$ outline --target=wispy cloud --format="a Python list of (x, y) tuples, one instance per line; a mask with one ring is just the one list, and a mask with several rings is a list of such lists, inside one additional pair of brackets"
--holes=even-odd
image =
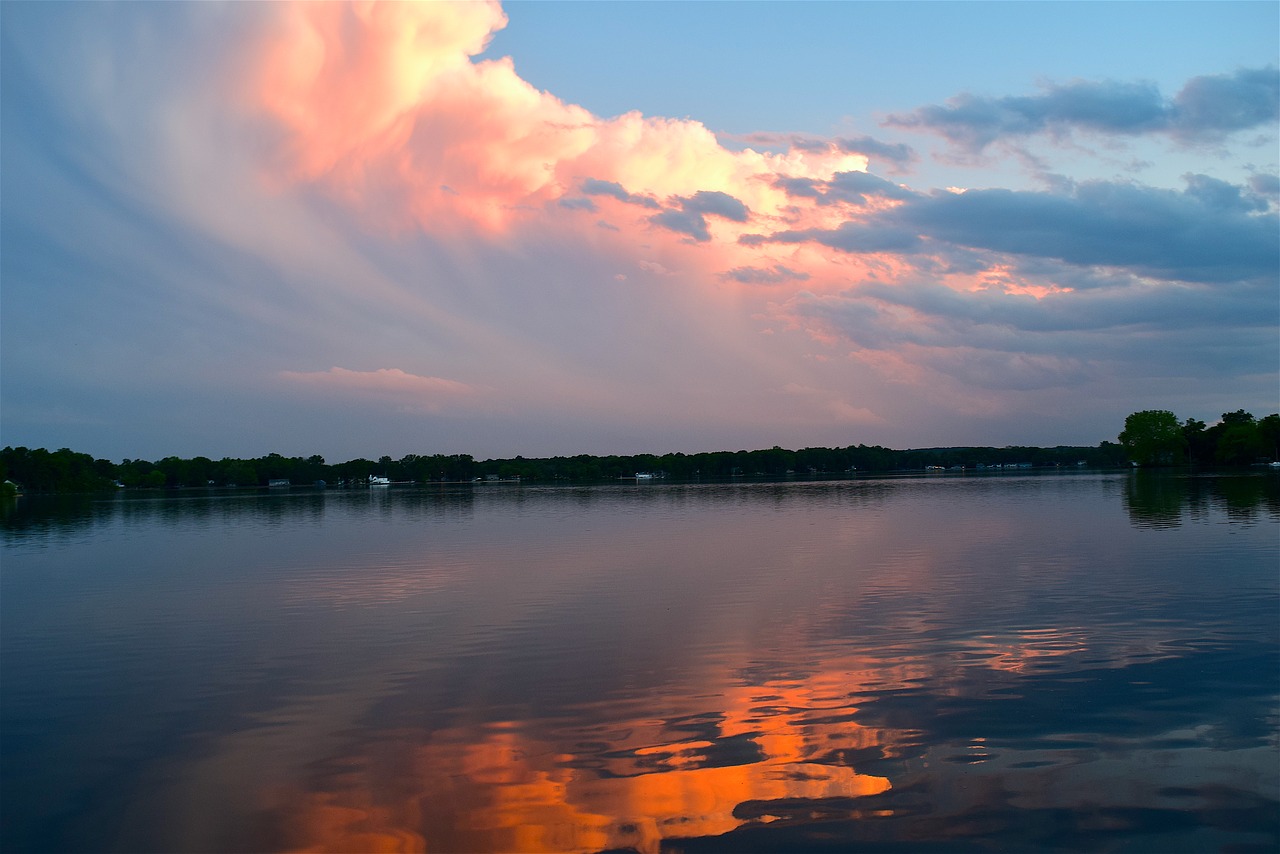
[(302, 372), (294, 371), (283, 371), (278, 375), (288, 383), (338, 397), (375, 398), (413, 409), (432, 412), (455, 407), (461, 403), (473, 402), (483, 396), (482, 390), (464, 383), (439, 377), (416, 375), (397, 368), (383, 368), (370, 371), (358, 371), (335, 366), (325, 371)]
[(889, 142), (866, 135), (833, 138), (762, 132), (757, 132), (739, 137), (748, 144), (771, 148), (790, 149), (819, 153), (838, 151), (865, 156), (871, 165), (887, 164), (889, 171), (897, 174), (909, 171), (911, 166), (920, 159), (919, 154), (912, 146), (901, 142)]
[[(847, 221), (832, 229), (791, 230), (745, 238), (752, 244), (814, 242), (849, 253), (914, 253), (927, 249), (922, 241), (1027, 256), (1057, 259), (1075, 265), (1125, 268), (1136, 274), (1179, 281), (1210, 282), (1269, 279), (1280, 265), (1280, 223), (1262, 198), (1244, 188), (1200, 175), (1192, 175), (1184, 192), (1113, 182), (1086, 182), (1060, 193), (995, 189), (923, 194), (895, 192), (901, 203), (871, 218)], [(832, 181), (819, 197), (829, 199), (839, 188)], [(857, 184), (874, 184), (875, 176), (861, 175)]]
[(756, 284), (773, 285), (794, 282), (802, 282), (811, 278), (810, 274), (801, 270), (795, 270), (780, 264), (768, 268), (750, 267), (738, 267), (727, 271), (721, 274), (722, 278), (745, 284)]

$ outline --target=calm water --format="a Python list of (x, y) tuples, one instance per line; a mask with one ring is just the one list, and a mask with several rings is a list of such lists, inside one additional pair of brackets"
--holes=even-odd
[(817, 483), (524, 488), (501, 485), (22, 503), (4, 518), (0, 587), (0, 802), (4, 851), (967, 851), (1275, 851), (1280, 838), (1280, 476), (1075, 475), (908, 478)]

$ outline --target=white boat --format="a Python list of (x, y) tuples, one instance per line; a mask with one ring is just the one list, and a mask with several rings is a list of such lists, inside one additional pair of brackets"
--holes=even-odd
[(643, 472), (639, 472), (635, 474), (636, 481), (651, 480), (655, 477), (652, 473)]
[(388, 477), (369, 475), (368, 482), (369, 486), (389, 486), (391, 482)]

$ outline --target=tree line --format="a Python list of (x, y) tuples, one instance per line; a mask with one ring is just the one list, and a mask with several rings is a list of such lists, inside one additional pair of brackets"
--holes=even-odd
[(477, 461), (469, 454), (384, 456), (376, 460), (360, 458), (330, 465), (322, 456), (288, 457), (275, 453), (255, 458), (166, 457), (159, 460), (127, 459), (117, 463), (73, 451), (6, 447), (0, 451), (0, 481), (12, 481), (29, 493), (84, 492), (119, 488), (148, 489), (214, 487), (262, 487), (276, 481), (302, 486), (323, 483), (327, 486), (364, 483), (373, 475), (399, 482), (456, 482), (494, 479), (533, 482), (601, 482), (648, 473), (680, 480), (720, 480), (738, 477), (833, 476), (942, 468), (983, 469), (1010, 466), (1039, 468), (1083, 465), (1098, 468), (1122, 467), (1132, 461), (1147, 465), (1211, 464), (1235, 465), (1280, 458), (1280, 414), (1258, 419), (1243, 411), (1224, 414), (1222, 422), (1211, 427), (1193, 419), (1180, 423), (1171, 412), (1153, 410), (1130, 415), (1117, 443), (1104, 441), (1097, 446), (1022, 447), (965, 447), (901, 450), (859, 444), (832, 448), (812, 447), (795, 450), (778, 448), (684, 454), (586, 455), (527, 458), (521, 456)]
[(165, 458), (155, 461), (127, 459), (118, 464), (66, 449), (52, 450), (7, 447), (0, 451), (0, 475), (30, 492), (85, 492), (111, 488), (256, 487), (284, 480), (295, 486), (323, 483), (327, 486), (362, 483), (372, 476), (386, 477), (395, 482), (452, 482), (495, 479), (534, 482), (598, 482), (630, 477), (642, 472), (683, 480), (746, 477), (845, 475), (855, 472), (917, 471), (928, 467), (1047, 466), (1084, 464), (1104, 467), (1124, 464), (1120, 446), (1105, 441), (1098, 447), (1026, 447), (899, 450), (863, 445), (842, 448), (766, 449), (683, 454), (586, 455), (527, 458), (522, 456), (476, 461), (469, 455), (407, 455), (397, 460), (385, 455), (376, 461), (362, 458), (329, 465), (322, 456), (286, 457), (276, 453), (253, 459)]
[(1129, 415), (1119, 439), (1131, 461), (1143, 466), (1202, 465), (1249, 465), (1280, 460), (1280, 414), (1272, 414), (1260, 419), (1243, 409), (1223, 414), (1220, 421), (1212, 426), (1191, 417), (1181, 422), (1173, 412), (1166, 410), (1146, 410)]

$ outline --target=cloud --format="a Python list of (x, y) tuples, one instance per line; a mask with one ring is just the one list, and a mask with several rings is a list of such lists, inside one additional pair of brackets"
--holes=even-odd
[(978, 153), (996, 141), (1042, 134), (1061, 136), (1075, 130), (1130, 136), (1163, 133), (1183, 143), (1214, 141), (1237, 131), (1273, 124), (1280, 114), (1280, 72), (1274, 67), (1241, 70), (1229, 75), (1200, 76), (1190, 79), (1171, 100), (1164, 98), (1154, 84), (1142, 82), (1084, 81), (1045, 85), (1043, 95), (992, 97), (963, 93), (949, 100), (946, 105), (928, 105), (907, 114), (892, 115), (885, 121), (888, 126), (934, 132), (971, 152)]
[(738, 267), (720, 274), (722, 279), (732, 280), (744, 284), (764, 284), (769, 285), (810, 280), (811, 275), (803, 271), (794, 270), (782, 265), (775, 265), (769, 268), (747, 267)]
[(784, 176), (775, 177), (774, 184), (791, 198), (806, 198), (821, 199), (824, 194), (825, 183), (812, 178)]
[(650, 218), (649, 222), (674, 232), (687, 235), (700, 242), (710, 241), (711, 237), (705, 218), (699, 213), (695, 211), (674, 209), (665, 211)]
[(641, 269), (659, 276), (667, 277), (677, 275), (674, 271), (668, 269), (659, 262), (641, 259), (637, 262), (637, 266)]
[(726, 193), (719, 191), (709, 191), (699, 190), (692, 197), (679, 199), (681, 206), (684, 210), (707, 214), (713, 214), (737, 222), (746, 222), (748, 215), (748, 209), (741, 201)]
[(767, 237), (768, 242), (791, 243), (815, 242), (843, 252), (856, 253), (912, 253), (922, 249), (922, 241), (914, 230), (890, 224), (855, 222), (850, 221), (830, 230), (816, 229), (783, 232)]
[(834, 142), (842, 151), (865, 155), (874, 160), (882, 160), (890, 163), (892, 172), (903, 172), (912, 164), (919, 160), (919, 156), (912, 147), (904, 143), (887, 143), (865, 135), (852, 138), (839, 138)]
[(605, 119), (535, 88), (517, 74), (512, 59), (474, 60), (507, 20), (497, 3), (298, 4), (281, 7), (272, 36), (262, 41), (255, 91), (249, 96), (276, 130), (278, 171), (287, 180), (315, 185), (361, 213), (365, 222), (391, 229), (411, 223), (434, 235), (467, 227), (499, 235), (534, 218), (576, 186), (586, 195), (657, 209), (655, 199), (680, 198), (677, 215), (661, 217), (656, 224), (703, 241), (699, 216), (712, 214), (740, 221), (745, 214), (730, 204), (730, 199), (753, 211), (774, 212), (787, 202), (784, 194), (755, 176), (778, 174), (820, 177), (865, 166), (865, 157), (828, 146), (824, 151), (729, 151), (698, 121), (645, 117), (635, 112)]
[[(727, 146), (699, 122), (626, 113), (605, 119), (532, 86), (516, 72), (521, 58), (481, 59), (505, 17), (493, 3), (7, 5), (4, 63), (4, 413), (6, 436), (120, 453), (258, 453), (281, 439), (300, 452), (359, 455), (384, 442), (417, 453), (425, 440), (477, 455), (850, 442), (842, 417), (879, 413), (878, 434), (860, 428), (852, 441), (952, 442), (927, 414), (967, 411), (1001, 437), (1034, 442), (1063, 428), (1023, 432), (1057, 391), (1075, 381), (1085, 393), (1059, 396), (1085, 442), (1136, 394), (1212, 395), (1218, 412), (1274, 397), (1276, 225), (1280, 186), (1270, 162), (1157, 163), (1186, 181), (1170, 189), (1086, 179), (1069, 162), (1044, 166), (1062, 175), (1042, 191), (1000, 190), (1002, 175), (953, 180), (992, 188), (952, 194), (885, 178), (915, 159), (911, 148), (849, 134), (841, 139), (761, 134), (757, 147)], [(1250, 122), (1248, 79), (1227, 74), (1160, 101), (1168, 138), (1197, 122), (1221, 127)], [(1054, 134), (1124, 124), (1104, 108), (1147, 97), (1139, 88), (1081, 88), (1070, 110), (1065, 92), (1028, 132)], [(1055, 390), (1020, 408), (1007, 391), (1040, 383)], [(1205, 99), (1214, 86), (1240, 96), (1218, 117)], [(450, 413), (430, 439), (423, 440), (421, 412)], [(95, 429), (73, 433), (47, 414), (55, 410)], [(133, 329), (125, 338), (85, 331), (106, 328)]]
[(836, 295), (799, 294), (783, 310), (853, 345), (857, 352), (891, 355), (903, 365), (915, 365), (969, 387), (999, 390), (1060, 388), (1105, 382), (1124, 376), (1179, 377), (1183, 379), (1236, 378), (1251, 364), (1261, 377), (1280, 354), (1280, 345), (1274, 333), (1274, 288), (1249, 283), (1216, 288), (1131, 283), (1126, 287), (1055, 293), (1039, 298), (992, 289), (965, 292), (934, 283), (918, 282), (909, 287), (869, 283)]
[(1190, 173), (1184, 176), (1187, 186), (1186, 194), (1195, 198), (1207, 207), (1247, 212), (1254, 211), (1265, 211), (1268, 207), (1268, 201), (1255, 192), (1245, 193), (1242, 187), (1207, 175)]
[(884, 161), (890, 164), (890, 171), (897, 173), (906, 171), (909, 166), (919, 160), (919, 155), (911, 146), (904, 143), (889, 143), (866, 135), (855, 137), (838, 137), (833, 139), (792, 134), (782, 134), (763, 132), (757, 132), (740, 137), (747, 143), (769, 147), (786, 147), (799, 151), (822, 153), (837, 151), (865, 156), (868, 160)]
[(1226, 134), (1274, 123), (1280, 115), (1280, 70), (1273, 66), (1259, 69), (1242, 69), (1230, 75), (1214, 75), (1191, 78), (1174, 98), (1171, 113), (1172, 133), (1189, 141), (1204, 138), (1214, 139)]
[(626, 191), (621, 184), (613, 181), (606, 181), (590, 178), (582, 180), (581, 189), (584, 194), (591, 196), (608, 196), (628, 204), (635, 204), (650, 208), (659, 208), (660, 206), (656, 200), (651, 197), (634, 195)]
[(1188, 177), (1188, 189), (1182, 192), (1107, 181), (1083, 182), (1066, 193), (988, 189), (903, 196), (903, 203), (868, 219), (848, 221), (833, 229), (795, 230), (745, 238), (746, 244), (815, 242), (847, 253), (922, 252), (921, 238), (961, 247), (1060, 260), (1073, 265), (1115, 267), (1155, 278), (1205, 283), (1241, 280), (1272, 280), (1280, 263), (1280, 234), (1276, 215), (1252, 213), (1263, 208), (1255, 196), (1244, 196), (1240, 187), (1199, 175)]
[(894, 210), (887, 219), (914, 228), (936, 240), (1019, 255), (1056, 258), (1072, 264), (1123, 267), (1143, 275), (1184, 281), (1215, 282), (1273, 277), (1280, 262), (1280, 243), (1275, 215), (1254, 216), (1206, 203), (1193, 192), (1179, 192), (1123, 183), (1097, 181), (1081, 183), (1072, 195), (1008, 190), (972, 190), (962, 193), (937, 193)]
[(283, 371), (278, 375), (285, 381), (322, 392), (377, 398), (393, 402), (412, 410), (437, 412), (480, 395), (480, 391), (472, 385), (439, 377), (414, 375), (397, 368), (386, 368), (369, 371), (358, 371), (335, 366), (326, 371), (309, 372)]
[(597, 208), (594, 202), (590, 198), (576, 197), (564, 197), (559, 200), (557, 204), (561, 207), (572, 210), (584, 210), (590, 212), (595, 212)]
[(1272, 174), (1253, 174), (1248, 181), (1249, 187), (1256, 195), (1273, 203), (1280, 201), (1280, 176)]
[(889, 126), (932, 131), (969, 150), (979, 152), (996, 140), (1079, 127), (1113, 133), (1140, 133), (1164, 128), (1167, 124), (1166, 109), (1154, 85), (1110, 82), (1095, 83), (1080, 81), (1061, 86), (1052, 86), (1041, 96), (1009, 96), (998, 98), (961, 94), (949, 100), (945, 106), (930, 105), (905, 115), (890, 116), (886, 122)]
[(736, 222), (746, 222), (749, 214), (747, 207), (739, 200), (724, 192), (699, 190), (693, 196), (676, 198), (680, 210), (670, 209), (651, 217), (649, 222), (678, 233), (686, 234), (701, 242), (708, 242), (711, 237), (704, 214), (711, 214)]
[(779, 390), (794, 401), (801, 401), (823, 412), (836, 423), (851, 425), (881, 424), (885, 419), (867, 407), (860, 407), (850, 403), (838, 393), (797, 383), (788, 383)]
[(828, 183), (828, 195), (836, 195), (859, 204), (865, 203), (865, 197), (870, 196), (900, 201), (914, 198), (918, 195), (909, 189), (885, 180), (867, 172), (843, 172), (835, 174)]
[(919, 194), (903, 186), (890, 182), (871, 173), (862, 171), (839, 172), (826, 181), (809, 178), (795, 178), (784, 176), (775, 179), (775, 185), (791, 196), (797, 198), (814, 198), (821, 204), (832, 204), (840, 202), (861, 206), (866, 205), (869, 198), (875, 198), (902, 201), (914, 198)]

